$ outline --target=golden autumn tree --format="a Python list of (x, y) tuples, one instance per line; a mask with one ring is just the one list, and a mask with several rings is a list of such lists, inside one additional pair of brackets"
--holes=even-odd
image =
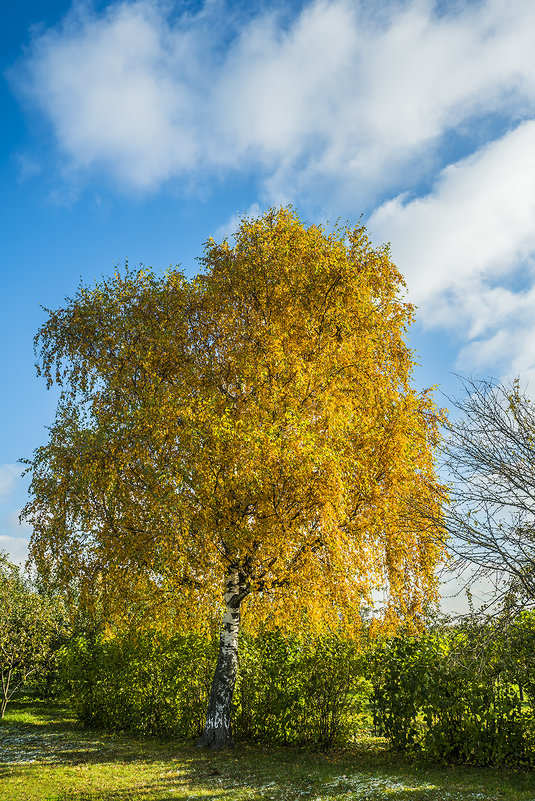
[(231, 702), (237, 671), (238, 633), (243, 602), (250, 621), (307, 619), (315, 627), (351, 625), (376, 587), (388, 593), (387, 616), (394, 619), (416, 618), (437, 590), (434, 570), (443, 553), (440, 530), (427, 521), (438, 516), (440, 491), (432, 463), (439, 416), (429, 393), (418, 394), (411, 386), (412, 354), (403, 340), (414, 311), (401, 295), (404, 285), (385, 248), (373, 249), (362, 226), (326, 233), (320, 226), (305, 226), (291, 209), (272, 209), (258, 219), (243, 219), (233, 245), (207, 240), (200, 275), (189, 282), (175, 269), (160, 277), (143, 270), (117, 275), (91, 288), (81, 287), (65, 307), (51, 313), (36, 337), (42, 375), (63, 388), (49, 442), (33, 454), (31, 497), (23, 515), (33, 526), (31, 556), (44, 579), (69, 586), (74, 581), (83, 600), (98, 591), (110, 615), (142, 605), (153, 614), (165, 607), (192, 626), (220, 611), (222, 622), (219, 654), (210, 696), (202, 744), (217, 748), (231, 743)]

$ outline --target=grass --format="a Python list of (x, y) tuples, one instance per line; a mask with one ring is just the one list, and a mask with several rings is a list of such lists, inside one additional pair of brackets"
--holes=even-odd
[(304, 749), (241, 745), (226, 753), (207, 753), (187, 744), (117, 735), (81, 729), (65, 708), (35, 702), (12, 704), (0, 726), (0, 801), (193, 801), (198, 798), (207, 801), (330, 801), (334, 798), (367, 801), (535, 801), (535, 775), (527, 771), (416, 765), (391, 752), (383, 738), (365, 738), (349, 748), (320, 753)]

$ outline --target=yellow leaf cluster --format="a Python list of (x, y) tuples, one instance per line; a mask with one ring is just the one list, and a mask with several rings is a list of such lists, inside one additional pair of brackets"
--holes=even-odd
[(404, 339), (414, 310), (402, 297), (404, 285), (385, 248), (373, 249), (362, 225), (325, 232), (320, 226), (304, 226), (292, 209), (273, 209), (259, 218), (242, 220), (234, 245), (207, 240), (198, 277), (188, 282), (177, 269), (159, 277), (147, 271), (119, 273), (93, 288), (81, 288), (65, 307), (52, 313), (36, 337), (42, 375), (64, 388), (49, 442), (33, 454), (31, 499), (24, 513), (34, 528), (30, 553), (44, 577), (76, 588), (87, 599), (98, 590), (114, 614), (127, 616), (142, 607), (150, 614), (194, 626), (213, 619), (221, 606), (224, 580), (230, 569), (238, 569), (250, 625), (268, 620), (294, 626), (304, 615), (315, 627), (356, 624), (360, 610), (381, 587), (388, 596), (386, 619), (416, 618), (436, 592), (435, 567), (444, 554), (441, 530), (428, 522), (438, 517), (442, 492), (435, 474), (433, 458), (440, 415), (429, 392), (418, 395), (411, 386), (413, 357)]

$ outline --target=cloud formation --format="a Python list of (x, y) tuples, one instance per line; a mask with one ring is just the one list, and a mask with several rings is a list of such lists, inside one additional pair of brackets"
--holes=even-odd
[(523, 123), (499, 140), (484, 147), (473, 155), (443, 170), (429, 196), (410, 200), (402, 194), (379, 207), (370, 218), (369, 226), (378, 239), (391, 239), (394, 259), (407, 280), (411, 297), (420, 306), (420, 319), (429, 326), (457, 329), (468, 342), (459, 355), (459, 366), (475, 370), (500, 365), (506, 373), (514, 374), (535, 368), (535, 216), (535, 120)]
[(301, 6), (262, 4), (243, 11), (229, 1), (212, 0), (195, 12), (179, 11), (164, 0), (132, 0), (111, 3), (101, 12), (77, 5), (58, 27), (35, 38), (12, 80), (29, 103), (41, 110), (54, 135), (62, 165), (77, 176), (105, 174), (120, 191), (156, 191), (166, 182), (185, 187), (201, 178), (222, 178), (234, 172), (257, 176), (262, 202), (294, 202), (353, 217), (379, 204), (369, 221), (376, 241), (389, 241), (425, 324), (457, 332), (465, 341), (459, 356), (460, 369), (501, 369), (505, 373), (535, 370), (535, 225), (535, 64), (533, 57), (534, 3), (530, 0), (466, 0), (438, 5), (430, 0), (387, 0), (381, 3), (347, 0), (314, 0)]
[(21, 467), (16, 464), (0, 464), (0, 500), (10, 494), (14, 488), (21, 473)]
[(490, 115), (522, 116), (535, 100), (535, 75), (530, 32), (535, 28), (535, 7), (530, 0), (490, 0), (485, 3), (454, 4), (452, 12), (439, 17), (431, 1), (389, 2), (382, 6), (338, 0), (316, 0), (294, 15), (265, 9), (244, 18), (220, 2), (207, 3), (197, 14), (170, 15), (171, 5), (147, 0), (110, 4), (101, 15), (79, 7), (60, 26), (36, 39), (24, 68), (24, 93), (43, 111), (52, 126), (60, 150), (74, 169), (100, 168), (111, 174), (122, 188), (153, 189), (170, 178), (180, 179), (197, 171), (259, 170), (269, 197), (277, 198), (327, 183), (347, 197), (363, 202), (370, 194), (407, 180), (404, 170), (410, 164), (413, 180), (421, 176), (445, 132)]
[(7, 554), (9, 560), (15, 564), (24, 565), (28, 556), (28, 552), (29, 540), (24, 537), (16, 537), (4, 535), (0, 535), (0, 552), (3, 552)]
[(19, 464), (0, 464), (0, 552), (6, 552), (12, 561), (21, 564), (26, 560), (31, 529), (28, 524), (19, 525), (19, 510), (13, 510), (12, 506), (16, 496), (25, 482), (21, 479), (21, 468)]

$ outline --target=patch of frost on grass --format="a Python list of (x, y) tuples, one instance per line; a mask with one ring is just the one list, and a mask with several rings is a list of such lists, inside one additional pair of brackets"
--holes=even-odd
[(436, 784), (414, 780), (404, 779), (394, 776), (373, 777), (360, 772), (348, 775), (343, 775), (330, 782), (325, 783), (326, 794), (317, 797), (314, 801), (330, 801), (339, 797), (343, 793), (352, 799), (373, 799), (377, 801), (392, 799), (398, 793), (430, 792), (433, 798), (442, 801), (475, 801), (489, 797), (479, 792), (464, 791), (459, 793), (442, 789)]
[(97, 752), (102, 747), (98, 741), (85, 740), (81, 742), (66, 739), (62, 733), (47, 733), (35, 734), (23, 732), (16, 733), (0, 730), (0, 764), (6, 765), (15, 764), (24, 764), (40, 762), (49, 764), (64, 761), (74, 754)]

